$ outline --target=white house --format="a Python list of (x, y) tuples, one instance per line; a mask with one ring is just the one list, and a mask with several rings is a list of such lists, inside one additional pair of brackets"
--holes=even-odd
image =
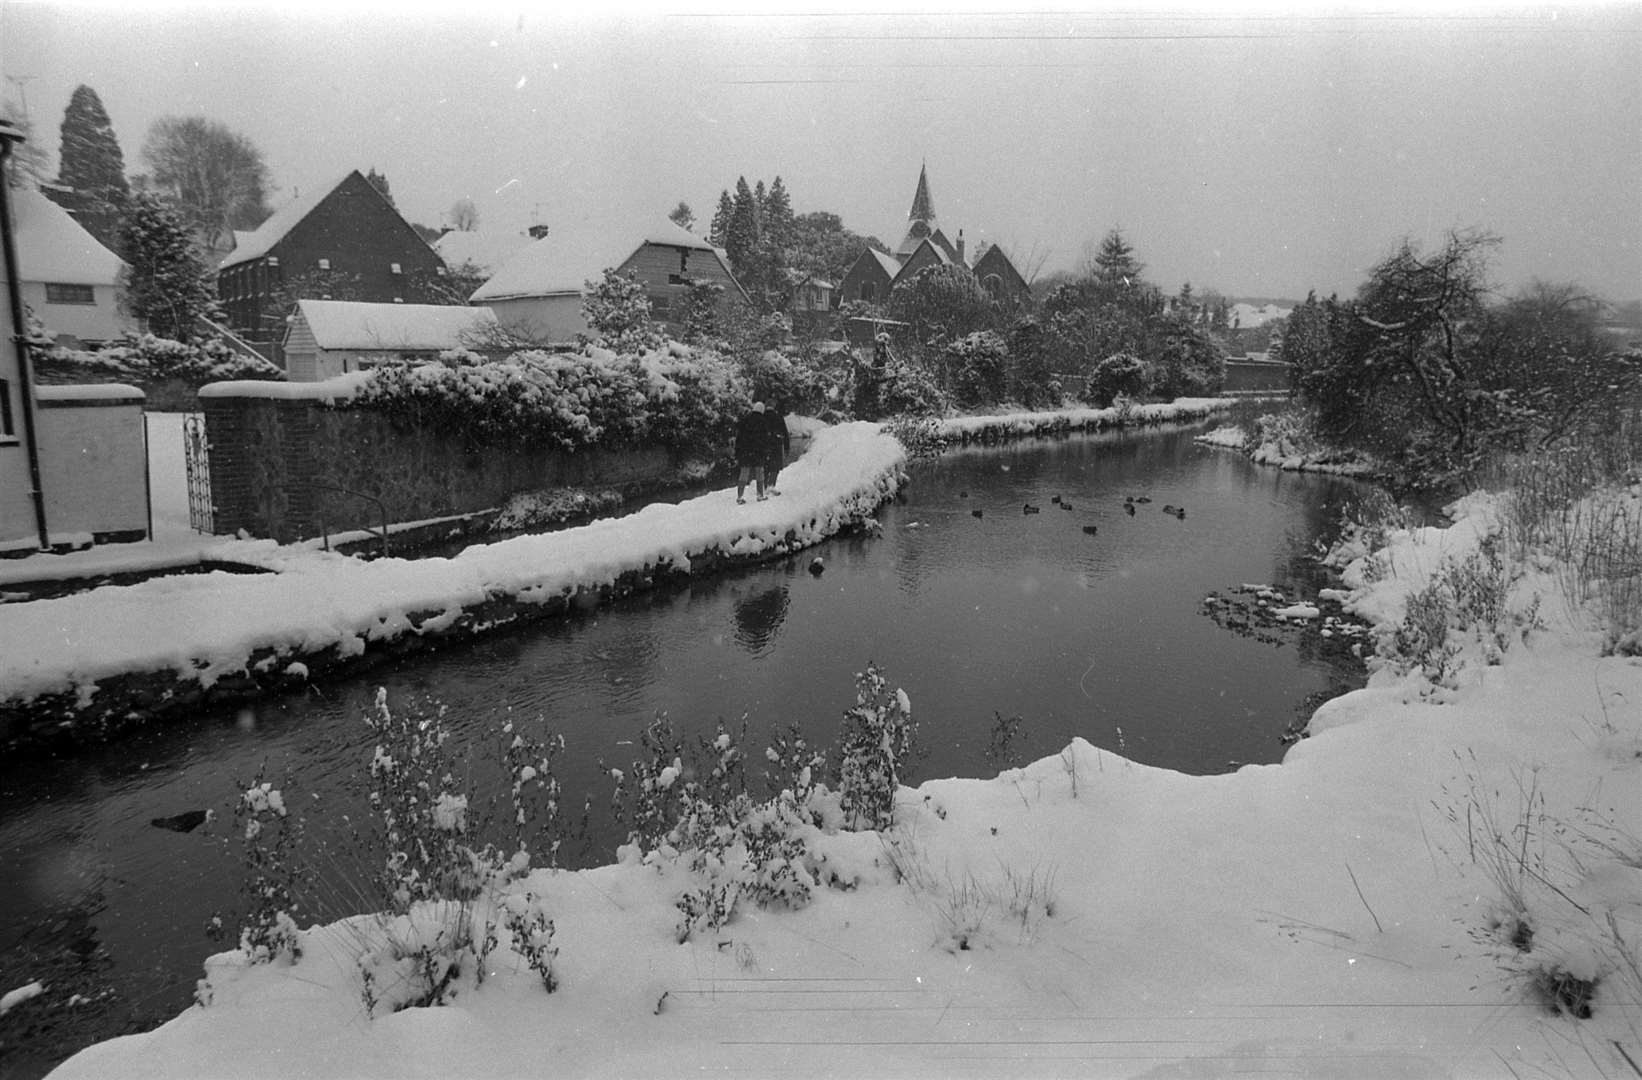
[(660, 215), (650, 224), (583, 218), (552, 225), (547, 235), (534, 241), (510, 259), (470, 297), (470, 303), (491, 306), (500, 324), (520, 336), (542, 342), (568, 342), (589, 328), (580, 311), (585, 283), (599, 280), (606, 268), (637, 275), (646, 288), (654, 319), (672, 324), (691, 283), (702, 280), (722, 286), (724, 299), (746, 298), (722, 250)]
[(136, 321), (121, 311), (116, 292), (124, 262), (77, 223), (68, 212), (34, 189), (13, 190), (19, 277), (24, 303), (44, 325), (49, 335), (72, 347), (112, 340), (137, 327)]
[(289, 321), (283, 349), (290, 381), (320, 381), (394, 359), (432, 359), (446, 350), (478, 347), (497, 327), (497, 317), (489, 308), (475, 307), (313, 300), (299, 300)]

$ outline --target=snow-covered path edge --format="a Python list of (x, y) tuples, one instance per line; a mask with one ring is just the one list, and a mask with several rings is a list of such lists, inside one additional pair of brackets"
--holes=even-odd
[(288, 547), (258, 554), (272, 573), (249, 575), (224, 572), (165, 577), (58, 598), (5, 605), (0, 620), (0, 736), (11, 742), (104, 730), (137, 709), (150, 718), (197, 702), (208, 692), (225, 699), (302, 682), (322, 668), (349, 663), (371, 652), (408, 648), (435, 636), (489, 631), (523, 619), (562, 613), (571, 606), (590, 607), (664, 579), (787, 555), (865, 522), (905, 481), (905, 450), (876, 423), (856, 422), (816, 431), (809, 450), (781, 473), (782, 496), (738, 505), (733, 487), (567, 530), (470, 547), (455, 558), (358, 560), (326, 552)]

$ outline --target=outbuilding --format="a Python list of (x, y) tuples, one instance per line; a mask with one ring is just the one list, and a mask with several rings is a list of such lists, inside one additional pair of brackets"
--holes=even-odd
[(289, 322), (283, 348), (290, 381), (319, 381), (395, 360), (435, 360), (441, 352), (458, 349), (480, 350), (493, 337), (497, 327), (496, 315), (489, 308), (479, 307), (313, 300), (299, 300)]

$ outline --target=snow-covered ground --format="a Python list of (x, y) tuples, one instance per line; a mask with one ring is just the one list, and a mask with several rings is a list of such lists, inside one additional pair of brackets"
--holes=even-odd
[[(251, 965), (236, 951), (207, 962), (208, 1000), (155, 1031), (92, 1046), (62, 1065), (58, 1077), (429, 1076), (1007, 1076), (1634, 1077), (1642, 1043), (1642, 662), (1600, 654), (1600, 639), (1547, 571), (1524, 571), (1510, 596), (1514, 612), (1539, 601), (1536, 628), (1511, 634), (1504, 655), (1460, 634), (1464, 664), (1444, 687), (1382, 665), (1365, 689), (1327, 703), (1283, 763), (1199, 778), (1139, 765), (1076, 740), (1060, 754), (988, 779), (941, 779), (899, 792), (893, 829), (818, 836), (815, 849), (842, 888), (823, 888), (799, 911), (746, 908), (721, 930), (676, 943), (684, 869), (627, 861), (583, 872), (536, 871), (512, 888), (539, 894), (556, 927), (558, 991), (553, 994), (506, 944), (490, 955), (487, 978), (448, 1005), (368, 1018), (356, 961), (380, 925), (369, 918), (303, 930), (300, 961)], [(1462, 557), (1496, 526), (1491, 501), (1468, 501), (1453, 527), (1391, 533), (1388, 554), (1347, 568), (1348, 607), (1388, 632), (1445, 559)], [(1554, 1014), (1533, 990), (1565, 976), (1596, 980), (1590, 1019)], [(845, 435), (811, 465), (876, 471), (887, 465), (872, 439)], [(1501, 881), (1519, 892), (1535, 933), (1526, 953), (1511, 945)], [(239, 609), (246, 622), (315, 619), (290, 595)], [(716, 520), (774, 513), (805, 485), (783, 477), (784, 499), (742, 508), (711, 503)], [(27, 989), (30, 972), (7, 972), (10, 985)], [(342, 588), (316, 570), (309, 586)], [(74, 608), (75, 633), (95, 611)], [(570, 558), (610, 560), (583, 547)]]

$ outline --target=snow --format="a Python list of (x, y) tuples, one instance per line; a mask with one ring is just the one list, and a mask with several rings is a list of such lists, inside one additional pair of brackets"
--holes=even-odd
[(691, 249), (723, 263), (723, 255), (705, 240), (663, 217), (649, 223), (607, 219), (589, 215), (553, 223), (548, 234), (512, 256), (470, 298), (474, 303), (511, 298), (583, 292), (586, 281), (597, 280), (605, 268), (617, 268), (646, 243)]
[(300, 300), (297, 304), (299, 316), (306, 321), (319, 348), (329, 350), (391, 350), (442, 351), (466, 347), (472, 335), (496, 327), (496, 318), (491, 309), (444, 305), (396, 304), (317, 300)]
[(285, 382), (266, 380), (234, 380), (210, 383), (200, 388), (198, 396), (202, 398), (257, 398), (275, 400), (306, 400), (333, 401), (351, 398), (374, 374), (371, 370), (363, 370), (315, 382)]
[(95, 239), (62, 208), (38, 191), (26, 188), (13, 188), (10, 193), (15, 221), (14, 239), (19, 263), (19, 276), (23, 281), (115, 286), (124, 263), (117, 255)]
[(310, 187), (306, 195), (300, 195), (279, 207), (258, 228), (247, 233), (236, 230), (233, 235), (237, 246), (223, 257), (218, 268), (223, 269), (253, 260), (266, 254), (297, 225), (311, 213), (338, 187), (352, 175), (351, 171), (335, 178), (331, 182)]
[(43, 993), (44, 987), (42, 983), (37, 980), (26, 985), (14, 989), (0, 996), (0, 1017), (13, 1008)]
[[(1642, 935), (1642, 660), (1602, 654), (1600, 632), (1552, 574), (1528, 572), (1515, 585), (1512, 611), (1542, 598), (1539, 621), (1491, 663), (1475, 639), (1456, 634), (1465, 663), (1447, 686), (1379, 662), (1364, 689), (1328, 702), (1282, 762), (1199, 778), (1146, 766), (1074, 738), (1062, 752), (991, 778), (938, 778), (898, 791), (895, 826), (880, 833), (816, 832), (812, 843), (834, 880), (799, 910), (744, 908), (728, 925), (678, 944), (674, 930), (688, 870), (629, 858), (590, 871), (532, 871), (500, 901), (513, 912), (527, 895), (552, 920), (556, 993), (506, 943), (489, 957), (486, 979), (445, 1007), (367, 1012), (358, 969), (430, 927), (366, 916), (300, 930), (300, 960), (253, 964), (237, 949), (207, 961), (204, 1000), (156, 1030), (94, 1045), (62, 1064), (56, 1077), (437, 1076), (865, 1076), (936, 1077), (1293, 1075), (1339, 1077), (1625, 1076), (1642, 1040), (1641, 988), (1624, 977)], [(601, 577), (637, 558), (682, 554), (704, 539), (767, 538), (899, 466), (899, 451), (870, 424), (823, 430), (783, 477), (784, 498), (737, 508), (729, 491), (671, 508), (408, 567), (281, 550), (268, 558), (296, 588), (257, 592), (258, 581), (216, 582), (199, 597), (167, 586), (144, 593), (145, 628), (250, 641), (306, 634), (336, 638), (355, 633), (367, 596), (388, 619), (406, 603), (461, 602), (469, 588), (555, 588), (557, 581)], [(1387, 635), (1445, 559), (1465, 556), (1498, 527), (1496, 502), (1481, 495), (1454, 505), (1455, 525), (1390, 532), (1385, 552), (1361, 552), (1343, 573), (1345, 608)], [(93, 654), (129, 647), (128, 592), (108, 587), (85, 603), (9, 604), (0, 634), (0, 683), (84, 668)], [(1533, 855), (1521, 883), (1535, 926), (1534, 948), (1520, 953), (1501, 937), (1502, 893), (1488, 869), (1489, 823)], [(1557, 971), (1599, 976), (1590, 1020), (1554, 1014), (1530, 991), (1536, 976)], [(235, 610), (238, 619), (196, 628), (208, 605)], [(125, 628), (81, 649), (105, 621)]]
[(78, 384), (44, 385), (34, 388), (37, 401), (69, 402), (129, 400), (136, 404), (146, 399), (142, 389), (126, 384), (104, 383), (100, 384)]
[(1246, 302), (1238, 302), (1231, 306), (1228, 317), (1232, 324), (1240, 328), (1252, 328), (1286, 319), (1293, 309), (1272, 304), (1253, 305)]

